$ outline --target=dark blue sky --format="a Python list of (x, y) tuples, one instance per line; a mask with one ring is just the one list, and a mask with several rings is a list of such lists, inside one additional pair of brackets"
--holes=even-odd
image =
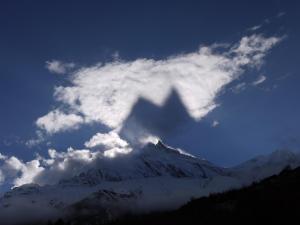
[[(166, 136), (165, 140), (168, 144), (185, 149), (190, 152), (222, 165), (233, 165), (256, 155), (269, 152), (279, 148), (300, 148), (300, 106), (299, 102), (300, 94), (299, 58), (300, 46), (300, 3), (296, 1), (145, 1), (4, 1), (0, 3), (0, 138), (0, 152), (27, 160), (33, 158), (36, 151), (43, 155), (47, 149), (45, 144), (29, 150), (23, 143), (33, 136), (36, 129), (34, 123), (37, 118), (45, 114), (55, 106), (53, 98), (53, 89), (55, 85), (65, 84), (69, 81), (63, 77), (51, 74), (45, 68), (45, 62), (54, 59), (69, 62), (74, 62), (78, 65), (84, 66), (112, 60), (111, 55), (117, 51), (123, 60), (133, 60), (137, 58), (147, 58), (162, 59), (171, 55), (194, 51), (202, 44), (212, 44), (216, 42), (234, 42), (247, 32), (248, 28), (261, 24), (268, 20), (260, 31), (265, 34), (288, 36), (267, 57), (261, 71), (253, 70), (249, 71), (240, 79), (231, 84), (232, 88), (237, 83), (254, 81), (258, 75), (264, 74), (268, 79), (259, 87), (248, 85), (244, 91), (237, 93), (230, 92), (230, 85), (216, 101), (221, 105), (200, 122), (190, 124), (179, 134)], [(97, 125), (84, 127), (76, 132), (68, 132), (51, 138), (52, 146), (59, 149), (64, 149), (68, 146), (80, 147), (98, 129)], [(213, 120), (218, 120), (220, 124), (214, 128), (210, 127)], [(276, 16), (282, 12), (281, 18)]]

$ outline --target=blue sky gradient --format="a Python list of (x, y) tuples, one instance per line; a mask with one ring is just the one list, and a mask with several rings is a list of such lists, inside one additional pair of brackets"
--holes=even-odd
[[(164, 135), (163, 139), (169, 145), (182, 148), (194, 154), (205, 158), (215, 163), (226, 166), (234, 165), (259, 154), (264, 154), (279, 148), (299, 149), (300, 141), (300, 93), (299, 58), (300, 46), (300, 3), (296, 1), (143, 1), (4, 1), (0, 2), (0, 105), (0, 153), (7, 155), (14, 155), (25, 161), (33, 159), (36, 153), (45, 155), (49, 147), (64, 151), (69, 145), (81, 149), (85, 141), (98, 131), (105, 130), (103, 126), (95, 124), (84, 126), (78, 130), (49, 137), (50, 145), (42, 144), (29, 149), (24, 143), (35, 135), (36, 127), (34, 123), (37, 118), (45, 114), (56, 106), (53, 96), (53, 86), (69, 84), (68, 77), (50, 73), (45, 67), (47, 61), (55, 59), (66, 62), (73, 62), (81, 67), (101, 62), (109, 62), (113, 60), (112, 56), (117, 52), (121, 58), (128, 61), (143, 58), (164, 59), (169, 56), (196, 51), (200, 45), (210, 45), (214, 43), (232, 43), (249, 33), (249, 28), (260, 25), (258, 32), (267, 35), (286, 37), (266, 58), (264, 65), (258, 70), (249, 70), (239, 79), (232, 82), (217, 99), (219, 106), (199, 122), (190, 121), (182, 125), (181, 132), (175, 132)], [(261, 75), (267, 77), (266, 81), (256, 86), (251, 84)], [(234, 87), (244, 81), (246, 85), (244, 90), (232, 91)], [(218, 126), (212, 127), (213, 121), (218, 121)]]

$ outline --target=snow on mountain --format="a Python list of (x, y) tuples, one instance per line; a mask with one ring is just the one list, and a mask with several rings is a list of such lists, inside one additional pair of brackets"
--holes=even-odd
[(157, 144), (149, 144), (137, 151), (111, 158), (104, 157), (99, 159), (92, 167), (72, 177), (62, 180), (56, 184), (41, 186), (33, 184), (24, 185), (4, 194), (0, 199), (0, 220), (8, 224), (13, 221), (15, 224), (61, 217), (82, 219), (88, 216), (95, 216), (102, 221), (110, 220), (128, 212), (146, 212), (155, 210), (174, 209), (189, 201), (190, 199), (208, 195), (215, 192), (220, 192), (241, 186), (278, 172), (288, 165), (295, 167), (300, 165), (300, 156), (288, 151), (278, 151), (268, 156), (261, 156), (248, 161), (236, 167), (227, 169), (216, 166), (206, 160), (200, 159), (158, 142)]
[(256, 157), (230, 169), (232, 176), (236, 177), (241, 180), (244, 185), (248, 185), (255, 181), (258, 181), (265, 178), (281, 172), (284, 168), (288, 166), (292, 168), (296, 168), (296, 167), (300, 166), (300, 153), (285, 149), (281, 149), (275, 151), (268, 155), (263, 155)]
[[(93, 167), (88, 169), (73, 177), (62, 180), (55, 185), (37, 186), (39, 185), (26, 185), (16, 188), (11, 191), (6, 193), (0, 200), (0, 219), (3, 221), (15, 221), (14, 213), (28, 211), (28, 212), (43, 211), (43, 213), (34, 214), (26, 213), (18, 217), (22, 222), (33, 219), (38, 220), (41, 214), (43, 218), (62, 216), (61, 213), (66, 214), (74, 214), (74, 210), (77, 211), (83, 208), (89, 209), (96, 205), (105, 209), (106, 215), (112, 215), (120, 213), (125, 209), (130, 212), (131, 208), (127, 205), (139, 205), (133, 209), (137, 208), (142, 211), (162, 209), (167, 209), (177, 207), (186, 202), (192, 197), (197, 197), (209, 194), (213, 191), (221, 191), (235, 185), (234, 181), (223, 168), (218, 167), (205, 160), (194, 157), (179, 150), (168, 147), (161, 142), (155, 144), (149, 144), (140, 150), (134, 151), (130, 154), (117, 156), (113, 158), (102, 157), (96, 162)], [(219, 183), (226, 183), (225, 187)], [(122, 205), (126, 206), (121, 211)], [(108, 214), (107, 208), (111, 209)], [(127, 204), (129, 200), (132, 204)]]
[(161, 142), (155, 144), (150, 143), (142, 149), (131, 154), (127, 154), (114, 158), (102, 158), (96, 163), (94, 167), (87, 170), (69, 179), (60, 180), (60, 185), (89, 185), (91, 186), (99, 184), (104, 181), (121, 181), (135, 179), (157, 177), (173, 177), (177, 178), (184, 177), (189, 177), (205, 179), (218, 175), (226, 175), (222, 168), (215, 166), (209, 162), (183, 153), (178, 150), (168, 147)]

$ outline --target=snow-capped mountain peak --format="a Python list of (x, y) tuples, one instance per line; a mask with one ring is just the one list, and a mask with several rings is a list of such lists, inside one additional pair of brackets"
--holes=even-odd
[[(114, 218), (132, 210), (135, 212), (142, 211), (169, 209), (176, 208), (188, 201), (193, 197), (199, 197), (243, 186), (268, 176), (278, 173), (288, 165), (295, 167), (300, 165), (300, 158), (298, 154), (285, 150), (279, 150), (269, 155), (257, 157), (233, 168), (226, 169), (217, 166), (207, 161), (190, 155), (166, 145), (160, 141), (156, 144), (150, 143), (128, 154), (120, 154), (113, 158), (100, 157), (83, 170), (74, 176), (60, 180), (57, 184), (41, 186), (34, 184), (29, 184), (13, 189), (0, 198), (0, 221), (10, 221), (22, 223), (26, 221), (39, 221), (43, 219), (62, 217), (79, 219), (87, 215), (91, 216), (97, 211), (96, 215), (102, 209), (101, 218), (107, 220)], [(15, 217), (16, 212), (26, 212), (16, 218)], [(36, 214), (37, 209), (40, 213)]]
[(116, 156), (115, 158), (99, 158), (96, 164), (92, 167), (71, 178), (65, 179), (58, 182), (62, 185), (97, 185), (104, 181), (115, 182), (144, 178), (159, 177), (191, 177), (206, 178), (218, 175), (223, 175), (224, 171), (220, 168), (212, 164), (205, 160), (199, 159), (190, 155), (186, 154), (179, 150), (170, 147), (164, 144), (159, 140), (157, 144), (149, 143), (141, 149), (130, 154)]

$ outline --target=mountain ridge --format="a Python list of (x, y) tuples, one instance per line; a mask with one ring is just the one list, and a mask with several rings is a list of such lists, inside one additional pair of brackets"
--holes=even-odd
[[(299, 193), (300, 183), (300, 167), (293, 169), (287, 166), (279, 174), (266, 178), (247, 187), (236, 190), (227, 191), (223, 193), (219, 193), (197, 199), (193, 199), (185, 205), (174, 211), (162, 212), (140, 215), (127, 215), (109, 224), (110, 225), (123, 225), (127, 224), (134, 225), (138, 224), (151, 225), (201, 225), (228, 224), (232, 225), (245, 224), (273, 224), (277, 225), (288, 224), (295, 225), (299, 223), (299, 203), (300, 197)], [(76, 225), (81, 225), (81, 223), (76, 223)]]
[[(171, 148), (160, 141), (156, 144), (148, 144), (142, 149), (133, 153), (114, 158), (99, 159), (94, 167), (73, 177), (59, 181), (56, 185), (49, 185), (41, 186), (34, 184), (29, 184), (18, 187), (5, 194), (0, 200), (0, 220), (5, 221), (10, 221), (14, 219), (15, 224), (21, 224), (32, 221), (38, 221), (42, 223), (43, 219), (68, 218), (94, 215), (98, 215), (101, 210), (102, 219), (108, 221), (130, 212), (145, 213), (160, 210), (176, 209), (191, 199), (242, 187), (264, 178), (260, 176), (252, 177), (253, 173), (257, 173), (257, 166), (262, 171), (270, 168), (266, 174), (275, 175), (280, 168), (290, 164), (290, 159), (296, 157), (292, 166), (300, 164), (300, 158), (288, 152), (280, 152), (282, 160), (275, 168), (269, 161), (275, 159), (276, 153), (263, 157), (264, 160), (252, 160), (234, 168), (224, 168), (216, 166), (208, 161), (184, 153), (180, 150)], [(13, 215), (24, 210), (28, 212), (19, 216), (19, 222)], [(44, 211), (40, 214), (32, 215), (36, 210)]]

